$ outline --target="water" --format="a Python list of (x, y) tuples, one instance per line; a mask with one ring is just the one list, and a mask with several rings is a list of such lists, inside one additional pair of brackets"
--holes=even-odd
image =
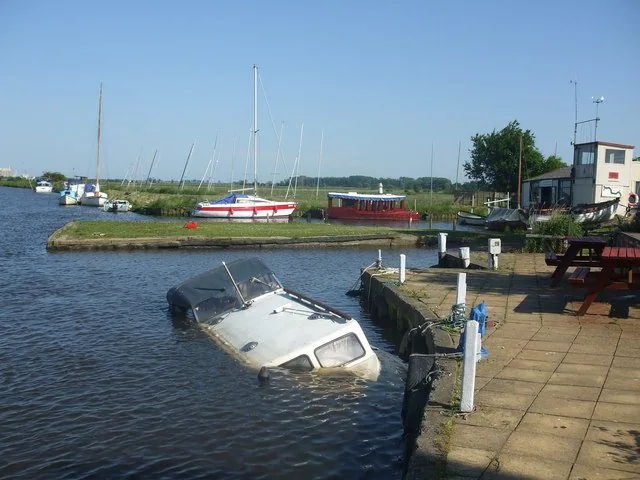
[[(344, 295), (358, 278), (360, 268), (371, 264), (377, 256), (377, 249), (290, 249), (243, 251), (46, 252), (46, 237), (71, 219), (110, 219), (120, 221), (155, 221), (132, 213), (114, 215), (94, 208), (57, 206), (57, 196), (0, 186), (0, 256), (3, 267), (0, 274), (0, 426), (0, 477), (13, 478), (297, 478), (399, 479), (402, 456), (400, 415), (404, 385), (404, 366), (393, 354), (393, 344), (361, 309), (358, 299)], [(379, 348), (383, 367), (379, 382), (367, 382), (351, 376), (298, 375), (275, 372), (269, 385), (259, 386), (255, 375), (224, 353), (197, 328), (175, 323), (168, 312), (165, 291), (190, 276), (219, 264), (245, 255), (257, 255), (274, 270), (285, 285), (322, 300), (359, 319), (371, 343)], [(382, 252), (389, 265), (403, 252), (425, 266), (435, 263), (435, 252), (406, 250)]]

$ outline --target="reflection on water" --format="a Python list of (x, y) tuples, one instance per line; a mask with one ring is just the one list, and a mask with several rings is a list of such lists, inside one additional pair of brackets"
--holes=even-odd
[[(1, 325), (0, 362), (2, 449), (1, 478), (131, 477), (142, 478), (399, 478), (401, 470), (401, 409), (405, 366), (393, 354), (394, 348), (383, 329), (373, 324), (360, 307), (359, 299), (344, 295), (358, 278), (361, 269), (377, 258), (377, 249), (310, 249), (239, 251), (46, 252), (46, 238), (66, 222), (76, 218), (124, 221), (154, 221), (131, 213), (114, 215), (90, 207), (60, 207), (56, 196), (0, 187), (3, 227), (0, 246), (4, 275), (0, 276)], [(383, 368), (378, 382), (367, 382), (354, 376), (302, 374), (274, 371), (269, 384), (260, 386), (253, 371), (247, 370), (219, 349), (201, 330), (190, 323), (172, 320), (165, 297), (168, 289), (199, 272), (246, 255), (256, 255), (274, 270), (284, 285), (319, 299), (359, 319), (371, 343), (378, 348)], [(435, 263), (435, 251), (407, 249), (382, 253), (390, 266), (402, 252), (424, 266)]]

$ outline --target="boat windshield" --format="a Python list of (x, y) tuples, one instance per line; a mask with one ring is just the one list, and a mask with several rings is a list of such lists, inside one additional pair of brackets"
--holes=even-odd
[[(258, 296), (280, 289), (282, 286), (273, 272), (268, 269), (260, 260), (253, 258), (239, 260), (226, 264), (229, 274), (223, 266), (210, 270), (184, 282), (168, 291), (167, 298), (170, 305), (186, 310), (191, 309), (199, 322), (211, 323), (216, 321), (223, 314), (233, 309), (242, 307)], [(233, 285), (232, 276), (239, 290)], [(238, 290), (243, 298), (238, 295)]]

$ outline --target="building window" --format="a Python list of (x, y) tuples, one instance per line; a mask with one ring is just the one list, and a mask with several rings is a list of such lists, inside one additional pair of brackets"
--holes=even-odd
[(577, 160), (576, 165), (589, 165), (594, 163), (595, 153), (591, 147), (587, 149), (579, 149), (577, 152)]
[(610, 149), (606, 149), (605, 158), (605, 163), (620, 164), (624, 164), (625, 151), (623, 150)]

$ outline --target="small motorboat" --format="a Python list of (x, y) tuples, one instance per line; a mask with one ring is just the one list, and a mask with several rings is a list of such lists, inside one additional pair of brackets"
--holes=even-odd
[(117, 213), (128, 212), (131, 210), (131, 204), (127, 200), (117, 199), (114, 199), (106, 201), (103, 207), (104, 211), (109, 212)]
[(53, 191), (53, 184), (49, 181), (45, 179), (41, 179), (39, 180), (38, 180), (34, 189), (35, 193), (52, 193)]
[(258, 370), (277, 367), (302, 371), (325, 370), (337, 369), (352, 372), (365, 379), (376, 380), (380, 370), (380, 361), (370, 345), (361, 327), (355, 319), (323, 303), (283, 287), (276, 275), (257, 258), (243, 258), (220, 266), (189, 279), (167, 292), (167, 300), (171, 309), (196, 321), (211, 338), (223, 349), (249, 367)]
[(474, 213), (462, 211), (458, 211), (457, 214), (458, 223), (462, 225), (467, 224), (465, 225), (478, 226), (485, 226), (486, 222), (486, 216), (479, 215)]

